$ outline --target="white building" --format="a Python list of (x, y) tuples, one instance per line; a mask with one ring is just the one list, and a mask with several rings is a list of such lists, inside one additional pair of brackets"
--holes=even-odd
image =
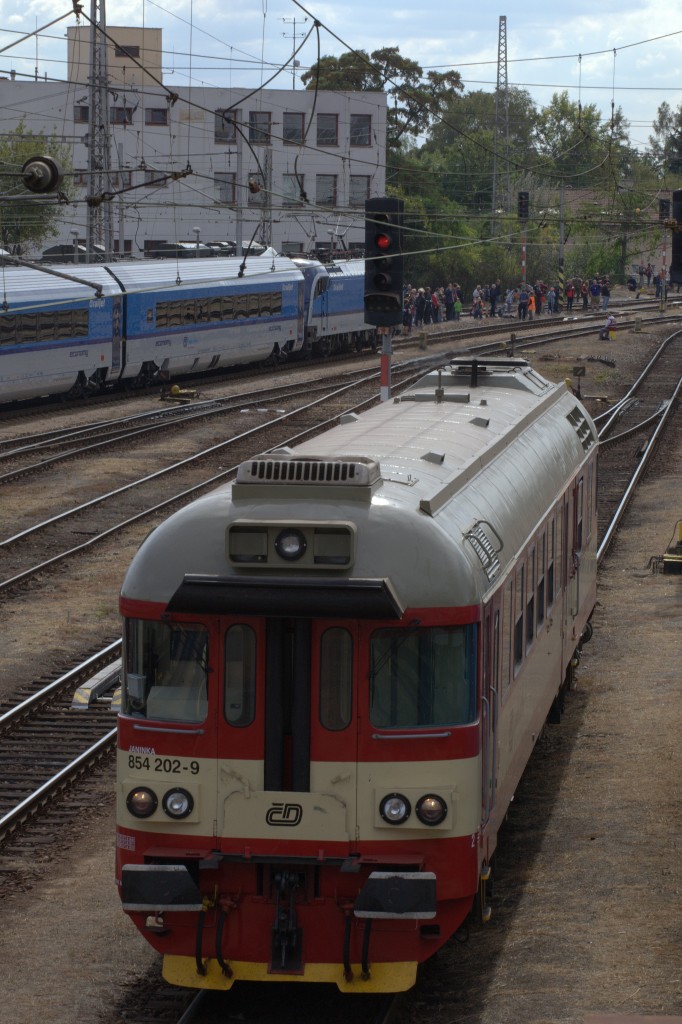
[[(118, 42), (108, 47), (107, 109), (109, 128), (113, 220), (112, 249), (138, 254), (160, 243), (234, 241), (240, 234), (245, 246), (252, 239), (287, 253), (359, 246), (364, 243), (364, 199), (385, 193), (386, 94), (382, 92), (321, 92), (271, 89), (257, 90), (165, 86), (161, 82), (161, 30), (107, 27), (108, 34)], [(4, 112), (3, 132), (11, 132), (22, 118), (27, 129), (73, 144), (73, 163), (81, 196), (76, 203), (65, 207), (61, 235), (47, 244), (85, 242), (89, 182), (88, 134), (91, 112), (88, 82), (89, 28), (68, 29), (68, 81), (60, 82), (0, 80), (0, 104)]]

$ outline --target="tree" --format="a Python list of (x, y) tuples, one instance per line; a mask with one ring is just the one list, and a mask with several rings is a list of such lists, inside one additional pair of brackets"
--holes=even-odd
[(553, 95), (549, 105), (541, 110), (536, 126), (535, 137), (536, 150), (542, 159), (542, 166), (536, 168), (578, 185), (585, 183), (593, 186), (596, 180), (612, 177), (615, 169), (620, 169), (622, 158), (621, 147), (625, 147), (629, 140), (627, 133), (629, 127), (619, 107), (611, 121), (602, 123), (600, 110), (592, 103), (584, 107), (570, 99), (566, 90), (561, 93)]
[[(475, 211), (482, 213), (491, 211), (492, 183), (495, 149), (495, 94), (478, 90), (462, 96), (451, 95), (442, 116), (432, 127), (422, 151), (425, 161), (441, 170), (445, 193)], [(533, 134), (538, 115), (530, 96), (525, 90), (511, 89), (509, 93), (509, 154), (512, 183), (518, 177), (519, 169), (525, 168), (533, 159)], [(504, 179), (505, 163), (505, 139), (498, 134), (497, 145), (497, 171), (500, 181)], [(498, 194), (498, 205), (511, 211), (512, 197)]]
[(369, 55), (364, 51), (349, 51), (337, 57), (325, 55), (301, 77), (307, 89), (321, 89), (343, 91), (386, 91), (393, 101), (388, 107), (387, 148), (393, 149), (399, 146), (405, 137), (417, 137), (425, 135), (430, 127), (446, 108), (453, 92), (463, 90), (462, 78), (457, 71), (442, 73), (430, 71), (426, 74), (418, 63), (402, 56), (398, 47), (386, 47), (374, 51)]
[(667, 173), (682, 174), (682, 103), (673, 111), (667, 102), (663, 102), (658, 109), (656, 118), (653, 124), (654, 135), (649, 137), (652, 160), (659, 174), (664, 177)]
[[(75, 196), (75, 186), (69, 174), (72, 170), (72, 152), (70, 147), (57, 141), (56, 134), (49, 137), (26, 129), (25, 124), (22, 120), (15, 129), (0, 138), (0, 176), (2, 183), (2, 192), (0, 196), (0, 244), (7, 250), (15, 254), (32, 247), (42, 247), (46, 239), (58, 234), (58, 225), (63, 215), (63, 208), (59, 200), (67, 201)], [(65, 176), (60, 188), (60, 195), (35, 196), (24, 186), (21, 176), (21, 170), (28, 158), (48, 154), (60, 164)]]

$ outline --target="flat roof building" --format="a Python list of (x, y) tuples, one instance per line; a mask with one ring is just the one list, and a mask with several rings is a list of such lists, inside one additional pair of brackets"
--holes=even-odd
[[(360, 247), (364, 244), (364, 200), (385, 193), (386, 116), (387, 100), (385, 92), (344, 92), (202, 87), (165, 87), (162, 78), (162, 30), (109, 27), (106, 34), (116, 42), (107, 44), (106, 111), (110, 174), (105, 192), (112, 195), (114, 252), (142, 253), (165, 243), (252, 240), (289, 253)], [(91, 107), (89, 81), (90, 28), (68, 29), (68, 80), (64, 82), (0, 80), (5, 133), (23, 121), (27, 130), (55, 136), (72, 147), (75, 182), (79, 192), (76, 202), (67, 206), (56, 243), (86, 242), (87, 198), (92, 194), (89, 156)]]

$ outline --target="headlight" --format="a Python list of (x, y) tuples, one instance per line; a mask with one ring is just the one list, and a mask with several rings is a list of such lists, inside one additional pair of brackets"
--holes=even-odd
[(429, 794), (420, 798), (416, 806), (416, 815), (423, 824), (433, 826), (440, 824), (445, 818), (447, 814), (447, 804), (439, 795)]
[(168, 816), (175, 819), (182, 819), (188, 816), (192, 812), (194, 805), (193, 797), (190, 793), (180, 787), (167, 792), (163, 798), (162, 805), (163, 809)]
[(150, 789), (146, 787), (138, 787), (130, 791), (126, 799), (126, 804), (129, 812), (136, 817), (141, 818), (148, 818), (155, 812), (158, 806), (158, 799), (155, 793)]
[(380, 805), (380, 813), (382, 818), (387, 822), (393, 824), (401, 824), (409, 818), (411, 811), (411, 806), (409, 800), (399, 793), (392, 793), (383, 798)]
[(283, 560), (292, 561), (300, 559), (305, 553), (307, 545), (306, 539), (304, 535), (300, 530), (291, 528), (281, 530), (275, 540), (275, 551)]

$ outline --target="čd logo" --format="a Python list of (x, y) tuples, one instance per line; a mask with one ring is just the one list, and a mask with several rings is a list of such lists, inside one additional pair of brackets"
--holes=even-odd
[(276, 803), (271, 806), (266, 815), (266, 824), (274, 826), (297, 826), (302, 819), (303, 809), (301, 805), (294, 803)]

